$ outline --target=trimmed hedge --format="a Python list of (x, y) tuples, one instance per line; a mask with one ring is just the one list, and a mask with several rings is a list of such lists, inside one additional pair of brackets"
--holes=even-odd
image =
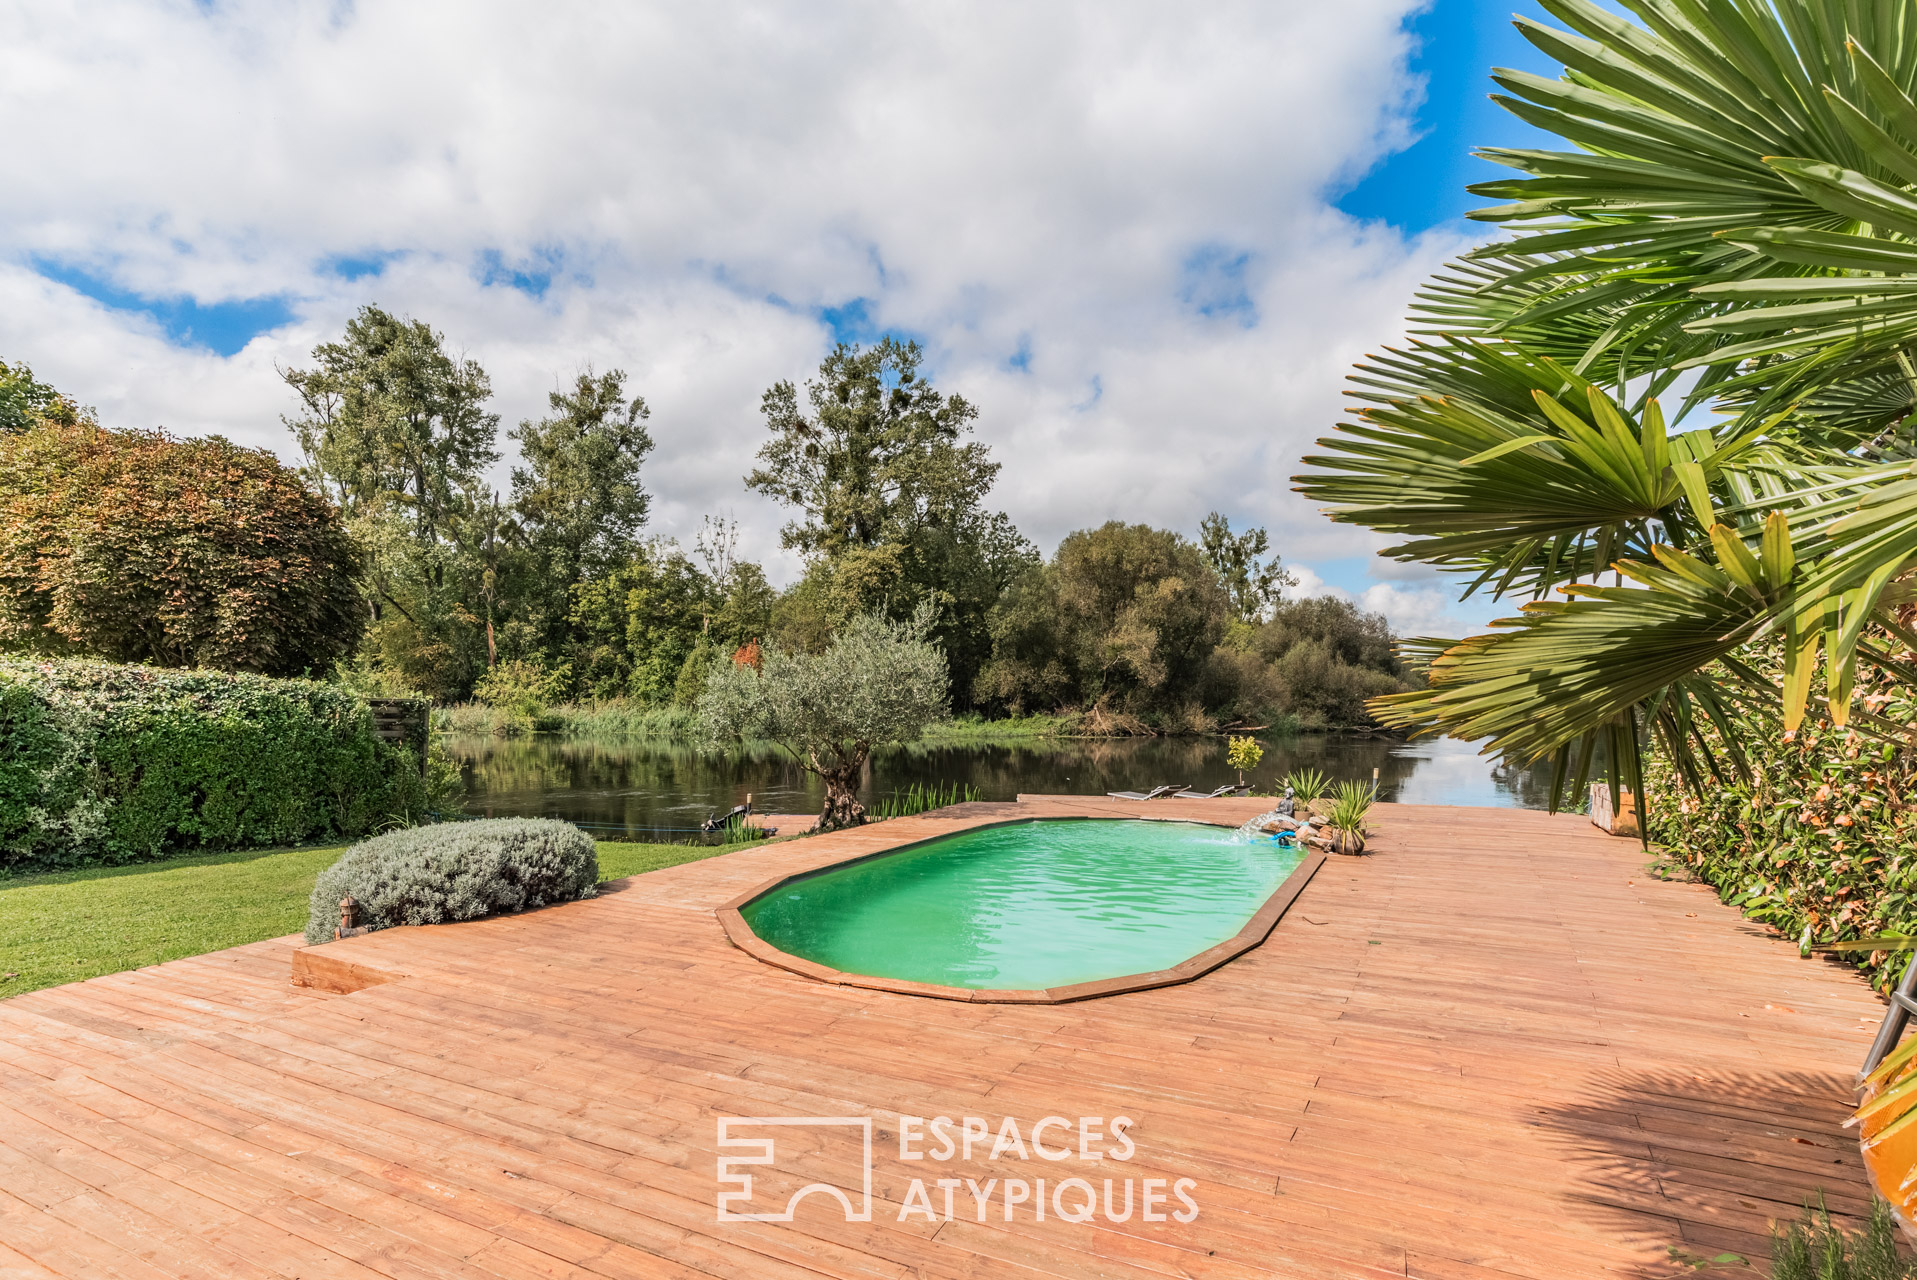
[(423, 819), (430, 799), (415, 749), (379, 740), (367, 704), (340, 687), (311, 681), (81, 661), (0, 659), (0, 873), (134, 862), (178, 854), (276, 846), (361, 836), (370, 831)]
[(374, 929), (474, 919), (503, 911), (515, 911), (594, 896), (599, 874), (595, 841), (571, 824), (547, 819), (493, 819), (442, 824), (389, 833), (358, 844), (318, 877), (311, 898), (305, 938), (310, 945), (330, 941), (340, 920), (339, 904), (348, 894), (356, 900), (358, 925)]
[[(1890, 933), (1917, 934), (1917, 753), (1808, 719), (1790, 743), (1753, 733), (1745, 744), (1755, 776), (1749, 785), (1731, 779), (1709, 785), (1703, 797), (1683, 791), (1661, 752), (1647, 776), (1651, 796), (1650, 839), (1661, 854), (1716, 889), (1722, 899), (1804, 947)], [(1909, 958), (1896, 952), (1846, 953), (1880, 991), (1889, 989)], [(1899, 724), (1917, 724), (1917, 706), (1904, 697), (1866, 697), (1866, 707)]]

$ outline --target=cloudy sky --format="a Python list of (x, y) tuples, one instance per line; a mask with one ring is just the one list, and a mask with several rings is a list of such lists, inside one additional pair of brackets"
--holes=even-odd
[(280, 376), (368, 301), (427, 320), (489, 370), (505, 423), (544, 412), (546, 393), (587, 366), (625, 368), (652, 408), (654, 530), (689, 540), (704, 513), (733, 514), (777, 581), (796, 567), (776, 546), (782, 513), (739, 482), (764, 434), (756, 405), (770, 382), (805, 378), (836, 339), (918, 338), (939, 384), (980, 404), (979, 433), (1006, 465), (994, 499), (1047, 551), (1068, 531), (1118, 517), (1193, 531), (1209, 509), (1267, 528), (1308, 589), (1349, 593), (1411, 632), (1456, 631), (1492, 615), (1445, 584), (1375, 559), (1370, 535), (1330, 524), (1289, 490), (1299, 455), (1336, 421), (1348, 364), (1396, 335), (1412, 287), (1440, 260), (1476, 240), (1461, 183), (1490, 173), (1467, 147), (1528, 136), (1483, 99), (1492, 62), (1544, 69), (1496, 7), (1476, 0), (1259, 0), (1253, 3), (911, 3), (538, 5), (436, 0), (1, 0), (0, 109), (8, 151), (0, 198), (0, 359), (24, 362), (117, 425), (157, 425), (295, 453), (280, 419), (293, 405)]

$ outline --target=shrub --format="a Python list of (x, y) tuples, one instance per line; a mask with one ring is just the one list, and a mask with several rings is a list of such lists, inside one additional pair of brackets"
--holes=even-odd
[(318, 877), (311, 897), (306, 939), (310, 945), (330, 940), (339, 921), (339, 902), (348, 895), (355, 899), (357, 924), (374, 929), (467, 920), (503, 911), (516, 911), (594, 896), (598, 875), (597, 848), (590, 837), (568, 823), (544, 819), (495, 819), (434, 825), (389, 833), (358, 844)]
[[(1855, 732), (1807, 720), (1791, 742), (1750, 734), (1744, 748), (1752, 769), (1749, 782), (1730, 777), (1691, 792), (1683, 790), (1663, 751), (1653, 758), (1645, 779), (1651, 805), (1649, 837), (1665, 858), (1712, 886), (1724, 900), (1807, 948), (1889, 933), (1917, 934), (1917, 767), (1917, 755)], [(1906, 956), (1879, 951), (1851, 956), (1882, 991), (1901, 974)], [(1917, 720), (1917, 706), (1899, 698), (1878, 713), (1905, 726)]]
[(549, 710), (557, 721), (556, 730), (570, 737), (619, 740), (647, 738), (677, 741), (692, 741), (704, 731), (698, 715), (692, 708), (677, 706), (647, 706), (622, 699), (594, 705), (562, 705)]
[(530, 731), (547, 707), (559, 698), (571, 679), (570, 667), (565, 663), (553, 669), (534, 659), (514, 659), (496, 663), (481, 676), (473, 688), (475, 700), (505, 715), (507, 719), (494, 732)]
[(0, 659), (0, 873), (152, 859), (187, 850), (214, 851), (358, 837), (379, 827), (416, 821), (443, 800), (444, 777), (429, 783), (412, 748), (380, 741), (365, 702), (337, 686), (317, 682), (89, 662)]
[[(678, 706), (649, 706), (621, 698), (594, 704), (561, 703), (547, 707), (530, 721), (533, 731), (556, 733), (567, 737), (607, 741), (649, 739), (691, 742), (704, 732), (696, 711)], [(505, 736), (525, 729), (524, 721), (516, 721), (512, 714), (475, 702), (442, 706), (433, 710), (434, 730), (461, 736)]]
[[(1771, 1232), (1771, 1266), (1774, 1280), (1907, 1280), (1917, 1274), (1917, 1268), (1899, 1254), (1898, 1233), (1889, 1207), (1880, 1199), (1873, 1199), (1868, 1220), (1859, 1230), (1848, 1232), (1833, 1222), (1821, 1203), (1806, 1209), (1801, 1220), (1791, 1223), (1773, 1222)], [(1719, 1255), (1713, 1262), (1742, 1261), (1734, 1255)]]

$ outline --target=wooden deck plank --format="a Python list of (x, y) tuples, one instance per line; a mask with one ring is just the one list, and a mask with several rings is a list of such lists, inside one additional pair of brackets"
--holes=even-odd
[[(457, 926), (384, 931), (325, 950), (399, 979), (342, 997), (289, 986), (296, 936), (0, 1000), (0, 1277), (243, 1276), (817, 1278), (1413, 1276), (1457, 1280), (1637, 1275), (1666, 1261), (1665, 1250), (1760, 1252), (1766, 1222), (1822, 1189), (1838, 1214), (1861, 1213), (1868, 1193), (1843, 1121), (1849, 1080), (1882, 1007), (1855, 976), (1767, 935), (1700, 887), (1646, 877), (1640, 850), (1577, 819), (1523, 812), (1380, 806), (1374, 857), (1329, 860), (1266, 942), (1191, 984), (1065, 1005), (976, 1004), (825, 984), (769, 966), (728, 944), (714, 911), (779, 876), (989, 822), (1051, 816), (1198, 818), (1235, 824), (1264, 806), (1252, 800), (1119, 802), (1096, 797), (1028, 797), (743, 851), (638, 876), (585, 903)], [(870, 1116), (876, 1136), (872, 1220), (853, 1223), (814, 1196), (790, 1223), (716, 1220), (720, 1116)], [(1032, 1121), (1047, 1115), (1130, 1116), (1136, 1153), (1127, 1161), (899, 1160), (901, 1115)], [(1191, 1179), (1197, 1220), (1076, 1222), (977, 1209), (963, 1179)], [(795, 1129), (780, 1136), (781, 1176), (860, 1192), (864, 1166), (839, 1135)], [(961, 1180), (950, 1221), (900, 1216), (913, 1178)]]

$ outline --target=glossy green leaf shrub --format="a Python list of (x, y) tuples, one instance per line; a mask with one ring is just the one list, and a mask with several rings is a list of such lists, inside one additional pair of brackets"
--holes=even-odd
[(598, 877), (597, 848), (591, 838), (572, 824), (546, 819), (495, 819), (440, 824), (389, 833), (358, 844), (318, 877), (311, 896), (306, 938), (313, 945), (331, 940), (340, 920), (339, 903), (349, 894), (357, 904), (357, 924), (375, 929), (475, 919), (502, 911), (515, 911), (594, 896)]
[[(1891, 933), (1917, 934), (1917, 758), (1880, 738), (1807, 720), (1790, 742), (1773, 732), (1740, 732), (1751, 771), (1747, 782), (1730, 776), (1696, 792), (1680, 792), (1671, 767), (1661, 756), (1647, 773), (1651, 799), (1650, 838), (1665, 856), (1713, 886), (1725, 900), (1805, 946)], [(1883, 680), (1866, 684), (1862, 705), (1888, 722), (1910, 724), (1917, 712), (1907, 686)], [(1856, 956), (1880, 988), (1900, 975), (1904, 957), (1879, 952)], [(1716, 735), (1705, 735), (1713, 750), (1722, 750)]]
[(185, 852), (211, 852), (357, 837), (378, 829), (418, 821), (438, 800), (413, 749), (378, 740), (367, 704), (348, 690), (319, 682), (68, 660), (0, 659), (0, 873), (130, 863)]

